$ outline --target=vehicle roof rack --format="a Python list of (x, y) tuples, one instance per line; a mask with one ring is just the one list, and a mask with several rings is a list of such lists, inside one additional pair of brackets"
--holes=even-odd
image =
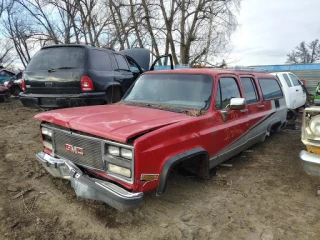
[(246, 71), (257, 72), (268, 73), (268, 70), (262, 68), (243, 66), (236, 66), (230, 69), (235, 70)]

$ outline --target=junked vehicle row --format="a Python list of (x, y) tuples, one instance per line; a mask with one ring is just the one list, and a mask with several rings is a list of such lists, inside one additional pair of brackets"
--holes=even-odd
[[(54, 176), (70, 180), (78, 197), (100, 200), (121, 211), (130, 211), (137, 208), (141, 203), (145, 192), (154, 191), (158, 197), (165, 192), (170, 172), (173, 168), (182, 168), (201, 177), (209, 177), (215, 167), (253, 145), (263, 141), (272, 132), (281, 132), (292, 117), (306, 104), (306, 92), (300, 80), (291, 72), (271, 73), (250, 69), (239, 69), (235, 70), (208, 68), (174, 70), (171, 55), (164, 55), (157, 58), (149, 69), (150, 56), (147, 49), (133, 49), (117, 52), (111, 49), (104, 49), (83, 45), (55, 45), (42, 48), (35, 56), (28, 65), (21, 83), (23, 91), (20, 95), (20, 99), (24, 106), (51, 109), (60, 109), (39, 114), (34, 117), (41, 121), (40, 128), (43, 150), (37, 154), (37, 160)], [(157, 65), (163, 68), (167, 67), (172, 70), (153, 71)], [(310, 153), (302, 153), (301, 158), (310, 157)]]

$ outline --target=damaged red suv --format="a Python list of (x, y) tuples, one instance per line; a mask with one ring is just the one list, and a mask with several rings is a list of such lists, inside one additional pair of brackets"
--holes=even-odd
[(53, 176), (69, 179), (78, 197), (100, 200), (121, 211), (133, 210), (140, 205), (145, 191), (155, 191), (158, 196), (164, 193), (170, 171), (174, 166), (183, 168), (204, 177), (208, 176), (211, 169), (251, 146), (264, 140), (272, 130), (281, 131), (286, 123), (287, 108), (279, 82), (274, 76), (264, 73), (240, 70), (212, 69), (186, 69), (182, 70), (157, 71), (145, 73), (138, 78), (119, 103), (111, 105), (82, 107), (50, 111), (36, 115), (35, 118), (41, 120), (41, 136), (44, 149), (36, 157)]

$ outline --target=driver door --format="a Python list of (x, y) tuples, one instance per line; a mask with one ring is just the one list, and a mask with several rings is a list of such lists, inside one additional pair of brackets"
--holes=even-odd
[(249, 128), (248, 120), (249, 120), (247, 105), (243, 110), (232, 110), (228, 107), (231, 98), (244, 98), (243, 94), (240, 87), (240, 82), (238, 78), (234, 76), (221, 76), (218, 81), (215, 104), (215, 109), (221, 112), (221, 116), (223, 120), (218, 130), (215, 143), (217, 151), (218, 151), (216, 160), (218, 164), (232, 157), (245, 149), (245, 144), (247, 141), (247, 132)]
[(150, 69), (150, 71), (155, 70), (169, 70), (169, 69), (173, 70), (174, 68), (172, 55), (170, 54), (166, 54), (168, 55), (163, 55), (158, 57), (153, 63)]

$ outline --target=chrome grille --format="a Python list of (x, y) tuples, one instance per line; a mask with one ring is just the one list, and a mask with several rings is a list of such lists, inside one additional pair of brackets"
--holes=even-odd
[[(54, 130), (54, 136), (55, 154), (58, 156), (69, 160), (80, 165), (97, 169), (103, 170), (103, 165), (101, 144), (100, 140), (65, 131), (61, 130)], [(75, 147), (79, 147), (83, 149), (83, 156), (70, 152), (65, 149), (65, 144), (69, 144)]]

